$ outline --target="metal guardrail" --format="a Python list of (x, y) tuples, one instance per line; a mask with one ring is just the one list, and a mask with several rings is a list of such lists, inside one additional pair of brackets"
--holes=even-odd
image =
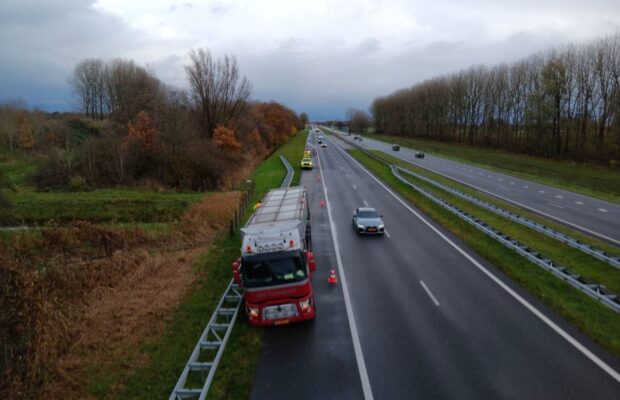
[[(190, 399), (197, 398), (201, 400), (205, 399), (235, 322), (243, 298), (241, 289), (231, 280), (217, 307), (194, 349), (169, 399), (174, 400)], [(199, 384), (192, 385), (192, 381), (187, 380), (199, 381)], [(198, 374), (196, 378), (189, 374)]]
[[(237, 317), (240, 307), (243, 302), (242, 289), (231, 280), (194, 349), (168, 400), (175, 400), (194, 399), (205, 400)], [(287, 169), (287, 174), (283, 181), (281, 188), (289, 187), (294, 174), (294, 170), (286, 158), (281, 155), (280, 158)], [(198, 376), (193, 377), (194, 373)]]
[(577, 239), (563, 233), (557, 231), (545, 225), (536, 222), (520, 215), (510, 212), (474, 196), (452, 188), (449, 186), (414, 172), (398, 166), (394, 166), (397, 170), (405, 173), (450, 193), (460, 198), (470, 202), (496, 214), (511, 220), (512, 221), (528, 227), (566, 244), (589, 255), (607, 263), (616, 268), (620, 269), (620, 258), (611, 255), (602, 250), (582, 242)]
[(391, 164), (354, 144), (352, 145), (359, 149), (372, 158), (390, 167), (392, 174), (403, 183), (414, 189), (435, 203), (446, 209), (512, 250), (516, 252), (535, 264), (552, 273), (565, 281), (577, 289), (582, 291), (617, 312), (620, 312), (620, 298), (615, 294), (607, 290), (603, 285), (591, 282), (572, 272), (568, 269), (556, 263), (530, 248), (487, 224), (483, 221), (471, 215), (431, 192), (401, 176), (398, 172), (398, 167)]
[(288, 160), (282, 155), (280, 155), (280, 159), (284, 164), (287, 170), (287, 174), (281, 186), (281, 188), (285, 188), (289, 187), (292, 181), (294, 175), (294, 171)]

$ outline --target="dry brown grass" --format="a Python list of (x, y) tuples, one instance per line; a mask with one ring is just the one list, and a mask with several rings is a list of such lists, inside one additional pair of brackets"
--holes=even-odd
[(94, 365), (102, 368), (126, 356), (127, 349), (133, 349), (144, 340), (160, 333), (166, 318), (191, 286), (195, 276), (191, 265), (195, 257), (206, 250), (215, 236), (226, 229), (232, 216), (239, 207), (241, 192), (217, 193), (190, 207), (180, 220), (174, 234), (167, 237), (164, 243), (158, 243), (139, 230), (121, 231), (81, 223), (47, 231), (37, 239), (19, 235), (10, 243), (0, 247), (0, 308), (0, 350), (3, 358), (0, 362), (0, 398), (33, 398), (43, 395), (47, 398), (78, 398), (84, 395), (84, 377), (81, 373)]

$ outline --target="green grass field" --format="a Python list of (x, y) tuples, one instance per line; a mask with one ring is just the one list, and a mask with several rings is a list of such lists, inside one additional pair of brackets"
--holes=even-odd
[(620, 171), (600, 166), (566, 161), (552, 160), (494, 149), (455, 144), (449, 144), (435, 141), (375, 134), (365, 134), (366, 137), (390, 143), (395, 143), (431, 154), (475, 165), (507, 174), (595, 197), (616, 203), (620, 203)]
[(58, 222), (66, 222), (74, 220), (86, 220), (97, 223), (132, 222), (138, 223), (159, 222), (167, 222), (177, 219), (186, 209), (189, 205), (202, 199), (206, 193), (192, 192), (155, 192), (142, 189), (125, 188), (121, 189), (101, 189), (84, 192), (37, 192), (29, 190), (13, 192), (7, 192), (7, 197), (13, 205), (12, 216), (2, 225), (40, 225), (52, 220)]
[[(139, 349), (133, 349), (128, 358), (137, 354), (148, 354), (148, 363), (128, 373), (123, 367), (124, 360), (119, 360), (118, 366), (103, 374), (97, 371), (86, 371), (93, 377), (87, 389), (90, 395), (104, 399), (142, 399), (165, 398), (169, 395), (200, 335), (231, 278), (230, 265), (239, 255), (242, 237), (238, 234), (232, 238), (227, 235), (212, 245), (208, 252), (195, 265), (199, 280), (196, 286), (181, 303), (169, 322), (163, 335), (145, 344)], [(209, 393), (208, 399), (237, 399), (248, 398), (261, 345), (262, 330), (249, 327), (245, 320), (245, 314), (241, 313), (234, 328)], [(256, 202), (271, 188), (279, 187), (286, 174), (286, 169), (279, 158), (282, 153), (296, 169), (292, 185), (299, 183), (299, 167), (308, 132), (303, 131), (275, 152), (255, 169), (251, 176), (256, 182), (252, 203)], [(118, 387), (119, 382), (123, 383), (121, 389), (112, 389)]]
[[(472, 249), (488, 260), (499, 269), (577, 327), (615, 355), (620, 357), (620, 319), (615, 312), (570, 286), (566, 283), (531, 263), (441, 207), (432, 202), (394, 177), (388, 167), (358, 150), (348, 150), (352, 155), (360, 161), (376, 175), (410, 201), (426, 214), (457, 236)], [(551, 251), (553, 247), (545, 237), (539, 245), (546, 251)], [(592, 275), (600, 265), (590, 262), (586, 268)], [(512, 229), (516, 232), (521, 229), (513, 226), (501, 225), (502, 230)], [(617, 274), (609, 282), (618, 285)], [(559, 250), (552, 254), (559, 257)], [(577, 268), (576, 262), (570, 266)], [(601, 274), (597, 278), (604, 278)]]

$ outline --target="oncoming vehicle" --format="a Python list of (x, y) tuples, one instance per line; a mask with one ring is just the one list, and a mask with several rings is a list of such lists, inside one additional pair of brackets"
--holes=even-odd
[(322, 143), (321, 141), (321, 146), (322, 148), (326, 148), (327, 147), (327, 143), (323, 141)]
[(423, 159), (425, 156), (423, 152), (416, 152), (415, 154), (415, 158)]
[(358, 234), (384, 234), (385, 228), (382, 218), (383, 216), (378, 213), (374, 208), (368, 207), (361, 207), (354, 210), (353, 215), (353, 227)]
[(301, 169), (313, 169), (313, 165), (312, 160), (309, 156), (307, 157), (304, 156), (301, 161)]
[(400, 146), (397, 144), (393, 144), (392, 146), (392, 150), (394, 151), (398, 151), (400, 150)]
[(234, 281), (244, 289), (245, 306), (249, 324), (255, 326), (280, 325), (315, 318), (315, 308), (311, 278), (316, 267), (311, 247), (310, 213), (307, 193), (305, 187), (292, 187), (285, 189), (275, 189), (268, 192), (262, 200), (261, 205), (241, 230), (243, 234), (241, 256), (232, 266)]

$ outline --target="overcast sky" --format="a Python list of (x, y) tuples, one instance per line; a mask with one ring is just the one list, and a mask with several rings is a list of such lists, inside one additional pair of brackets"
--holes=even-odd
[(620, 0), (614, 0), (388, 0), (309, 0), (202, 1), (128, 0), (0, 0), (0, 101), (9, 98), (22, 98), (31, 106), (60, 111), (76, 109), (66, 81), (76, 63), (85, 58), (128, 58), (151, 68), (162, 81), (180, 87), (187, 87), (184, 67), (190, 49), (201, 47), (211, 49), (215, 56), (230, 54), (237, 57), (241, 70), (253, 84), (252, 98), (259, 100), (276, 100), (300, 112), (308, 112), (312, 120), (343, 118), (348, 107), (366, 109), (374, 97), (411, 85), (422, 80), (478, 64), (494, 64), (513, 61), (538, 51), (568, 43), (582, 43), (617, 32), (620, 28)]

